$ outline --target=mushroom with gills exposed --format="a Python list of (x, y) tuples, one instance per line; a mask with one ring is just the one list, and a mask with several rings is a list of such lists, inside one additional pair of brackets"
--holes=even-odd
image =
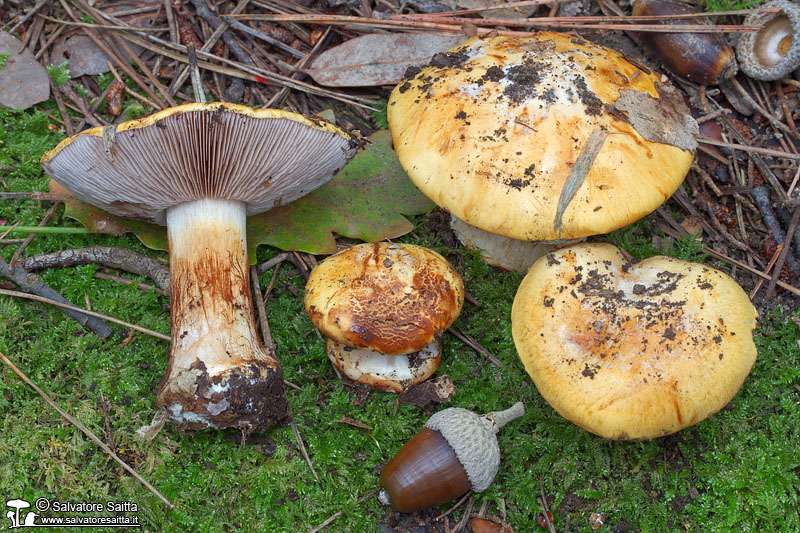
[(568, 241), (618, 229), (657, 209), (679, 186), (690, 168), (696, 147), (697, 126), (678, 91), (663, 81), (660, 75), (617, 52), (570, 35), (538, 31), (528, 38), (475, 36), (447, 52), (435, 55), (424, 69), (409, 69), (406, 79), (393, 89), (388, 105), (388, 121), (399, 160), (416, 187), (459, 221), (453, 226), (473, 225), (469, 237), (457, 232), (462, 241), (472, 242), (472, 233), (482, 236), (475, 243), (490, 264), (524, 273), (533, 261), (552, 247), (538, 244)]
[(327, 354), (333, 365), (349, 379), (387, 392), (401, 392), (431, 376), (439, 366), (442, 351), (440, 337), (458, 316), (464, 301), (463, 281), (455, 269), (439, 253), (418, 245), (380, 242), (356, 245), (326, 258), (313, 269), (306, 284), (304, 299), (305, 308), (315, 326), (327, 337)]
[(64, 140), (41, 158), (45, 171), (78, 198), (119, 216), (166, 224), (169, 243), (171, 322), (172, 342), (167, 371), (160, 384), (156, 400), (172, 420), (189, 430), (236, 427), (247, 433), (289, 421), (290, 416), (283, 384), (283, 371), (271, 348), (265, 349), (258, 339), (252, 310), (246, 237), (246, 217), (295, 200), (330, 180), (354, 152), (355, 144), (347, 133), (327, 122), (275, 109), (257, 110), (229, 103), (184, 104), (112, 127), (91, 129)]
[(662, 256), (652, 257), (632, 265), (615, 246), (603, 243), (582, 243), (554, 251), (536, 262), (523, 279), (512, 306), (512, 334), (518, 354), (543, 398), (566, 419), (595, 434), (608, 439), (642, 440), (665, 436), (700, 422), (726, 406), (742, 386), (758, 354), (752, 337), (758, 314), (743, 290), (728, 275), (704, 265)]

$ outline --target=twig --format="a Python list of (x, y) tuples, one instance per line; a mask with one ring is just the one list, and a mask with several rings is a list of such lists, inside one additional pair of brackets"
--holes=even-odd
[(8, 33), (12, 34), (22, 25), (26, 22), (34, 15), (45, 5), (48, 3), (48, 0), (39, 0), (36, 4), (9, 29)]
[[(743, 269), (750, 273), (767, 280), (772, 277), (745, 263), (737, 260), (727, 255), (706, 246), (700, 251), (703, 253), (725, 262)], [(675, 238), (679, 238), (687, 232), (679, 232), (672, 228), (664, 224), (659, 224), (658, 229)], [(780, 287), (799, 297), (800, 297), (800, 289), (797, 288), (778, 280), (776, 285)]]
[(111, 429), (109, 415), (109, 407), (103, 396), (102, 391), (100, 392), (101, 406), (103, 411), (105, 426), (107, 438), (109, 444), (109, 448), (113, 450), (115, 447), (113, 436)]
[(10, 368), (27, 384), (32, 388), (52, 407), (62, 416), (76, 427), (94, 442), (135, 478), (170, 508), (174, 508), (174, 505), (168, 500), (154, 487), (123, 461), (119, 458), (115, 452), (104, 443), (92, 432), (79, 421), (70, 415), (56, 404), (43, 390), (36, 385), (21, 371), (0, 351), (0, 358)]
[[(533, 28), (539, 27), (556, 28), (572, 28), (606, 30), (622, 30), (640, 32), (673, 33), (731, 33), (750, 32), (760, 29), (760, 26), (691, 24), (687, 25), (632, 24), (597, 24), (574, 22), (563, 22), (560, 17), (549, 17), (522, 19), (481, 19), (454, 17), (447, 18), (441, 17), (431, 18), (437, 22), (406, 18), (402, 15), (397, 15), (387, 19), (340, 15), (316, 14), (288, 14), (284, 15), (262, 14), (244, 14), (235, 16), (241, 20), (255, 20), (275, 22), (294, 22), (343, 26), (360, 25), (369, 27), (400, 28), (409, 28), (446, 31), (463, 33), (463, 23), (480, 24), (488, 26), (499, 26)], [(477, 27), (478, 33), (488, 33), (495, 30), (491, 28)], [(527, 32), (518, 32), (498, 31), (502, 35)]]
[[(40, 299), (65, 308), (64, 313), (90, 329), (100, 338), (108, 338), (113, 332), (112, 328), (97, 318), (103, 317), (90, 318), (92, 314), (76, 307), (64, 297), (46, 284), (40, 277), (21, 268), (16, 268), (12, 271), (9, 264), (0, 259), (0, 275), (9, 279), (21, 288), (24, 292), (2, 290), (2, 294), (15, 296), (20, 295), (30, 299)], [(85, 316), (87, 313), (90, 317)]]
[(240, 22), (236, 20), (229, 15), (225, 15), (222, 19), (226, 22), (233, 28), (253, 36), (266, 42), (278, 48), (283, 51), (288, 53), (299, 59), (305, 58), (306, 54), (286, 44)]
[(251, 268), (251, 272), (253, 296), (256, 306), (260, 326), (262, 331), (263, 341), (266, 346), (271, 349), (274, 349), (274, 342), (272, 338), (271, 333), (266, 314), (265, 306), (257, 271), (257, 268), (254, 264)]
[[(26, 237), (24, 241), (14, 253), (9, 263), (10, 270), (13, 271), (21, 255), (30, 243), (34, 240), (38, 233), (31, 233)], [(47, 225), (53, 217), (56, 209), (59, 204), (55, 202), (46, 213), (37, 226), (42, 227)]]
[[(151, 90), (149, 86), (142, 81), (140, 76), (129, 66), (127, 62), (120, 59), (103, 40), (98, 37), (92, 28), (83, 28), (84, 33), (107, 55), (112, 62), (120, 67), (153, 101), (157, 103), (160, 109), (164, 109), (168, 106), (163, 105), (156, 94)], [(66, 0), (60, 0), (62, 5), (71, 18), (78, 21), (78, 17), (72, 12), (71, 8), (67, 5)], [(82, 0), (71, 0), (80, 4)], [(64, 120), (69, 120), (66, 115)]]
[(741, 150), (746, 152), (762, 154), (780, 158), (784, 158), (796, 160), (800, 160), (800, 154), (794, 154), (777, 150), (733, 143), (728, 143), (704, 136), (698, 134), (697, 141), (701, 143), (728, 148)]
[(51, 299), (27, 293), (12, 290), (0, 289), (0, 295), (4, 295), (22, 298), (49, 304), (63, 308), (67, 310), (92, 317), (98, 318), (121, 325), (166, 341), (172, 341), (169, 336), (105, 315), (83, 309)]
[(467, 503), (467, 506), (461, 517), (460, 521), (455, 525), (454, 533), (463, 531), (466, 526), (471, 514), (474, 503), (474, 500), (470, 491), (470, 497)]
[(259, 275), (263, 274), (263, 273), (286, 260), (289, 254), (286, 252), (282, 252), (277, 255), (271, 259), (264, 262), (256, 266), (256, 273)]
[(772, 278), (769, 283), (767, 293), (767, 297), (770, 298), (774, 295), (775, 287), (777, 281), (782, 269), (784, 262), (793, 257), (791, 253), (791, 236), (793, 236), (800, 220), (800, 210), (796, 210), (793, 216), (787, 231), (787, 233), (790, 237), (784, 245), (776, 262), (773, 273)]
[[(753, 199), (756, 206), (761, 214), (762, 220), (775, 240), (777, 244), (783, 244), (786, 240), (786, 236), (778, 221), (771, 204), (770, 191), (769, 187), (763, 185), (751, 189), (750, 194)], [(786, 259), (790, 269), (794, 275), (800, 274), (800, 269), (793, 255), (789, 254)], [(788, 245), (784, 248), (788, 250), (792, 246)]]
[(206, 97), (202, 81), (199, 70), (194, 46), (190, 45), (187, 46), (187, 50), (189, 61), (189, 68), (195, 100), (197, 102), (206, 102)]
[(127, 285), (135, 285), (138, 289), (146, 291), (153, 291), (163, 296), (169, 296), (169, 293), (155, 286), (143, 283), (137, 282), (134, 280), (111, 274), (104, 271), (98, 271), (94, 273), (93, 277), (97, 279), (108, 280)]
[(453, 505), (447, 510), (443, 513), (435, 517), (434, 520), (438, 521), (446, 517), (452, 513), (462, 505), (468, 498), (472, 496), (472, 491), (470, 490)]
[(543, 512), (545, 522), (546, 522), (549, 533), (556, 533), (554, 525), (549, 518), (550, 512), (543, 486), (540, 480), (540, 494), (541, 492), (540, 502), (544, 510), (544, 514)]
[(297, 443), (301, 453), (304, 459), (311, 471), (315, 479), (319, 484), (320, 480), (313, 465), (305, 447), (303, 440), (301, 436), (293, 415), (289, 424), (292, 430)]
[(457, 338), (494, 364), (501, 367), (504, 366), (503, 362), (481, 345), (471, 336), (460, 331), (454, 327), (450, 327), (446, 331)]
[(63, 268), (93, 263), (107, 267), (122, 270), (133, 274), (147, 277), (154, 281), (157, 287), (163, 291), (168, 292), (170, 287), (169, 272), (169, 267), (157, 260), (153, 259), (129, 249), (120, 247), (93, 246), (93, 247), (66, 250), (45, 254), (34, 255), (22, 259), (18, 264), (27, 271), (37, 271), (50, 268)]
[[(334, 521), (344, 513), (344, 511), (338, 511), (331, 516), (322, 523), (316, 527), (309, 531), (309, 533), (317, 533)], [(381, 489), (376, 489), (360, 497), (355, 503), (360, 503), (366, 500), (375, 496)]]

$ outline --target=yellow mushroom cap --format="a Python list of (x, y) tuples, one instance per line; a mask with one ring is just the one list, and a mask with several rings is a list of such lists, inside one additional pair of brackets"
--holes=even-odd
[(542, 396), (559, 414), (588, 431), (609, 439), (646, 439), (667, 435), (699, 422), (723, 408), (739, 390), (757, 357), (752, 335), (758, 315), (745, 293), (728, 275), (704, 265), (661, 256), (630, 264), (618, 249), (609, 244), (586, 244), (563, 248), (537, 260), (523, 280), (512, 307), (512, 333), (519, 356)]
[(463, 304), (464, 294), (463, 281), (454, 268), (439, 254), (429, 249), (416, 245), (382, 242), (357, 245), (328, 257), (313, 269), (306, 284), (304, 300), (306, 310), (316, 326), (330, 339), (354, 348), (363, 348), (390, 355), (408, 354), (422, 349), (433, 341), (457, 318)]
[(393, 90), (388, 106), (389, 124), (399, 160), (414, 183), (439, 206), (465, 222), (489, 232), (516, 239), (533, 241), (577, 238), (612, 231), (644, 216), (664, 202), (680, 186), (693, 160), (697, 127), (678, 91), (661, 81), (661, 76), (614, 51), (566, 34), (539, 32), (530, 38), (474, 37), (443, 54), (437, 54), (424, 69), (408, 71), (408, 77)]

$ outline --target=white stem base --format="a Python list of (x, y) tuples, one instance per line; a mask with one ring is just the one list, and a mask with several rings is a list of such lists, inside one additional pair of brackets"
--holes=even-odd
[(288, 416), (288, 406), (282, 382), (282, 372), (279, 362), (263, 348), (256, 333), (249, 281), (249, 264), (246, 251), (246, 213), (244, 203), (223, 200), (204, 199), (174, 206), (166, 213), (170, 255), (172, 348), (167, 371), (159, 387), (158, 400), (172, 420), (189, 429), (237, 427), (248, 432), (286, 421)]
[(451, 215), (450, 220), (450, 225), (460, 242), (467, 248), (478, 251), (483, 259), (490, 265), (508, 271), (518, 272), (524, 275), (536, 260), (559, 248), (585, 240), (585, 238), (556, 241), (524, 241), (490, 233), (467, 223)]

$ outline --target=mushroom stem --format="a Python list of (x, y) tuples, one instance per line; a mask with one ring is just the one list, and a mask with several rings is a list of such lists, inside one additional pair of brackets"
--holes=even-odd
[(188, 429), (237, 427), (248, 432), (287, 421), (289, 417), (288, 404), (283, 387), (283, 375), (279, 361), (262, 346), (256, 333), (249, 282), (249, 265), (246, 248), (246, 208), (243, 202), (207, 198), (178, 205), (167, 210), (171, 287), (171, 326), (172, 346), (167, 373), (162, 377), (157, 400), (173, 421)]

